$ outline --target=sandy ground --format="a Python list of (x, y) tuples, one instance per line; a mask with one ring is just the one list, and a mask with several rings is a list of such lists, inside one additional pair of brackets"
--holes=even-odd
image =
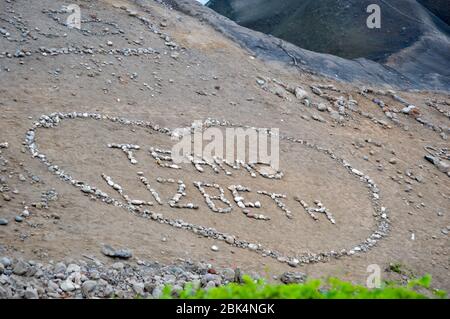
[[(146, 11), (125, 1), (79, 2), (83, 16), (95, 15), (103, 20), (117, 23), (124, 34), (109, 34), (87, 36), (56, 23), (41, 9), (59, 9), (64, 1), (42, 1), (29, 3), (19, 0), (11, 4), (1, 3), (0, 18), (19, 14), (37, 39), (16, 42), (0, 37), (0, 51), (15, 53), (17, 48), (30, 50), (34, 54), (21, 58), (0, 58), (0, 143), (8, 141), (9, 147), (0, 154), (9, 162), (0, 168), (10, 190), (5, 192), (11, 200), (0, 197), (0, 217), (10, 220), (9, 226), (0, 226), (0, 242), (4, 254), (45, 261), (89, 255), (102, 259), (100, 249), (103, 243), (132, 249), (137, 258), (170, 262), (180, 258), (211, 262), (220, 267), (239, 267), (269, 276), (293, 269), (286, 265), (247, 250), (237, 248), (134, 216), (123, 209), (92, 201), (74, 188), (58, 179), (28, 153), (23, 144), (25, 133), (42, 114), (77, 111), (96, 112), (152, 122), (170, 128), (184, 127), (209, 117), (228, 120), (252, 126), (280, 128), (283, 134), (305, 139), (328, 148), (372, 177), (380, 187), (383, 205), (389, 208), (391, 233), (367, 253), (324, 263), (300, 266), (299, 270), (315, 277), (335, 276), (361, 283), (366, 281), (368, 265), (377, 264), (385, 270), (390, 263), (399, 263), (417, 275), (432, 274), (435, 288), (450, 289), (449, 238), (443, 232), (450, 224), (450, 179), (425, 160), (425, 145), (448, 149), (449, 142), (407, 115), (398, 114), (401, 123), (408, 126), (408, 131), (389, 121), (379, 107), (358, 93), (359, 87), (299, 73), (296, 69), (260, 61), (199, 21), (150, 1)], [(153, 181), (157, 176), (180, 178), (187, 184), (187, 200), (200, 204), (200, 210), (174, 210), (165, 205), (157, 208), (166, 215), (211, 227), (289, 254), (348, 248), (364, 239), (374, 231), (375, 223), (367, 189), (332, 160), (320, 153), (285, 142), (281, 143), (281, 168), (287, 176), (281, 181), (254, 180), (242, 172), (226, 177), (207, 172), (200, 174), (187, 165), (181, 172), (158, 167), (145, 150), (135, 153), (139, 163), (133, 167), (121, 151), (108, 149), (107, 143), (136, 143), (143, 147), (171, 145), (169, 138), (140, 129), (133, 130), (116, 124), (77, 120), (65, 122), (56, 129), (38, 131), (37, 138), (41, 151), (78, 178), (107, 189), (101, 174), (111, 175), (131, 196), (150, 199), (149, 194), (138, 181), (136, 171), (142, 171)], [(289, 221), (270, 200), (258, 198), (263, 205), (261, 212), (273, 218), (268, 222), (254, 221), (245, 217), (235, 205), (232, 214), (218, 215), (209, 210), (193, 184), (197, 180), (216, 182), (225, 187), (239, 183), (255, 189), (265, 189), (287, 194), (286, 203), (296, 217)], [(263, 89), (255, 82), (259, 76), (306, 88), (314, 102), (326, 102), (308, 90), (311, 84), (332, 84), (341, 91), (327, 93), (357, 100), (359, 109), (387, 122), (390, 128), (384, 127), (354, 112), (341, 124), (334, 123), (329, 114), (308, 108), (286, 91), (286, 100)], [(112, 48), (135, 47), (152, 47), (161, 53), (129, 57), (103, 54), (71, 54), (52, 56), (33, 52), (40, 47), (94, 46), (108, 48), (107, 41), (112, 41)], [(448, 118), (425, 104), (428, 98), (450, 101), (448, 93), (416, 92), (397, 92), (415, 105), (436, 125), (448, 126)], [(335, 214), (336, 226), (323, 217), (315, 223), (292, 198), (297, 195), (309, 202), (319, 199)], [(180, 46), (172, 52), (160, 36), (153, 33), (135, 17), (120, 8), (124, 5), (150, 20)], [(42, 193), (54, 188), (60, 196), (45, 209), (30, 206), (40, 200)], [(153, 183), (165, 201), (175, 193), (174, 185), (160, 185)], [(32, 215), (22, 223), (13, 222), (26, 204)], [(12, 36), (20, 38), (20, 33), (10, 24), (0, 19), (0, 27), (10, 30)], [(319, 112), (327, 123), (301, 118)], [(405, 175), (406, 169), (423, 178), (422, 182), (414, 181)], [(402, 109), (398, 102), (380, 96), (393, 108)], [(60, 35), (56, 37), (46, 37), (35, 31), (36, 26), (42, 32)], [(102, 31), (102, 24), (89, 23), (89, 28)], [(365, 142), (365, 138), (380, 143), (381, 147)], [(211, 245), (219, 246), (219, 252), (212, 252)], [(15, 13), (8, 13), (4, 8), (14, 7)], [(249, 200), (256, 200), (256, 194), (249, 194)], [(39, 182), (32, 181), (31, 176), (39, 176)], [(388, 163), (394, 156), (397, 164)], [(392, 275), (382, 272), (386, 279)], [(18, 179), (21, 173), (26, 181)]]

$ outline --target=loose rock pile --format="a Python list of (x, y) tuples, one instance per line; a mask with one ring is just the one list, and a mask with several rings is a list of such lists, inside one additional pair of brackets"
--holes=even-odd
[(424, 159), (431, 163), (441, 172), (445, 174), (450, 177), (450, 154), (449, 149), (445, 148), (439, 149), (441, 150), (436, 150), (435, 148), (430, 146), (426, 146), (425, 148), (429, 155), (425, 155)]
[[(448, 135), (450, 132), (450, 127), (445, 125), (440, 125), (432, 123), (431, 120), (425, 118), (425, 116), (418, 107), (410, 103), (398, 95), (395, 91), (391, 90), (386, 91), (380, 90), (375, 90), (367, 88), (363, 88), (360, 93), (363, 96), (370, 99), (369, 94), (376, 96), (380, 96), (388, 98), (392, 100), (396, 103), (400, 103), (400, 107), (396, 107), (385, 102), (377, 97), (372, 99), (373, 102), (380, 107), (388, 119), (398, 126), (405, 130), (409, 130), (408, 125), (401, 123), (399, 115), (402, 114), (412, 117), (423, 126), (436, 132), (440, 135), (442, 139), (446, 140)], [(449, 113), (438, 107), (439, 103), (436, 101), (434, 102), (430, 100), (425, 102), (426, 105), (436, 109), (446, 117)]]
[[(242, 282), (240, 270), (228, 268), (217, 270), (209, 264), (192, 262), (180, 259), (175, 265), (162, 265), (158, 263), (139, 260), (135, 262), (121, 261), (106, 265), (92, 257), (86, 256), (86, 260), (74, 260), (67, 262), (50, 262), (45, 264), (30, 260), (14, 259), (3, 256), (0, 260), (0, 299), (5, 298), (45, 299), (62, 298), (134, 298), (139, 296), (146, 298), (159, 298), (165, 285), (170, 285), (176, 295), (188, 284), (194, 287), (212, 288), (231, 282)], [(102, 251), (109, 256), (123, 258), (128, 258), (130, 253), (126, 249), (119, 252), (106, 245)], [(295, 278), (289, 281), (302, 282), (307, 277), (299, 272), (295, 275), (289, 273), (281, 276), (283, 282), (287, 282), (285, 278)]]

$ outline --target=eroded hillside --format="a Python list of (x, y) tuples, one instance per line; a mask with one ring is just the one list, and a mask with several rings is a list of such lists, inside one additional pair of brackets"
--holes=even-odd
[[(386, 86), (355, 84), (335, 81), (288, 65), (259, 59), (208, 24), (156, 1), (11, 1), (0, 2), (0, 274), (0, 297), (55, 298), (75, 296), (122, 297), (160, 295), (162, 286), (167, 283), (180, 287), (191, 281), (209, 287), (240, 279), (240, 272), (287, 282), (304, 280), (304, 274), (312, 278), (332, 276), (365, 283), (368, 265), (379, 264), (384, 279), (402, 280), (427, 273), (432, 274), (435, 288), (450, 289), (448, 244), (450, 196), (448, 143), (450, 106), (449, 92), (405, 91)], [(280, 129), (280, 168), (284, 175), (280, 180), (251, 175), (244, 169), (228, 168), (232, 175), (217, 173), (208, 166), (202, 172), (187, 163), (178, 170), (160, 165), (165, 153), (154, 151), (170, 149), (174, 142), (170, 136), (176, 128), (190, 127), (194, 121), (223, 130), (234, 125)], [(81, 30), (66, 27), (67, 5), (76, 4), (81, 8)], [(231, 210), (221, 213), (205, 201), (205, 193), (223, 196)], [(243, 212), (233, 190), (239, 185), (250, 188), (243, 196), (254, 205), (249, 212)], [(388, 271), (390, 264), (402, 264), (402, 274)], [(258, 191), (284, 195), (281, 206), (272, 196)], [(301, 201), (318, 208), (314, 213), (304, 207)], [(170, 201), (179, 193), (183, 198), (171, 206)]]

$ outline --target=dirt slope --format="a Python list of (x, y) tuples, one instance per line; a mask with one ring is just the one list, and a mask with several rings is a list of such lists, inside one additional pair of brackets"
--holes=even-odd
[[(194, 121), (214, 118), (257, 127), (280, 128), (281, 134), (306, 140), (326, 148), (372, 178), (380, 189), (380, 203), (387, 211), (390, 228), (387, 236), (366, 252), (298, 266), (298, 270), (316, 277), (336, 276), (364, 284), (368, 265), (377, 264), (384, 269), (391, 263), (400, 263), (417, 275), (432, 273), (435, 287), (450, 289), (449, 263), (450, 189), (449, 176), (424, 159), (426, 146), (432, 146), (444, 164), (448, 162), (450, 96), (446, 92), (406, 91), (391, 92), (374, 87), (370, 89), (334, 81), (279, 64), (261, 61), (205, 23), (154, 1), (75, 1), (82, 8), (82, 30), (70, 29), (63, 25), (68, 14), (59, 10), (73, 1), (17, 1), (0, 2), (0, 27), (10, 35), (0, 35), (0, 143), (8, 142), (8, 147), (0, 148), (0, 219), (8, 219), (8, 225), (0, 227), (0, 255), (25, 258), (45, 262), (88, 255), (109, 263), (100, 251), (103, 244), (130, 248), (136, 258), (169, 263), (181, 258), (207, 262), (219, 267), (238, 267), (271, 277), (292, 269), (287, 263), (238, 246), (136, 216), (124, 209), (95, 200), (55, 175), (37, 158), (33, 158), (24, 142), (25, 134), (42, 115), (54, 112), (92, 112), (135, 120), (149, 121), (162, 127), (175, 128), (190, 126)], [(120, 196), (104, 182), (100, 174), (111, 176), (134, 198), (152, 199), (135, 174), (140, 170), (149, 178), (165, 202), (175, 193), (175, 185), (158, 185), (156, 177), (182, 179), (186, 185), (187, 200), (199, 204), (199, 210), (173, 209), (165, 204), (151, 208), (169, 217), (208, 227), (292, 256), (355, 247), (375, 231), (382, 214), (374, 215), (372, 195), (360, 179), (324, 153), (285, 140), (280, 143), (282, 168), (286, 176), (279, 182), (252, 178), (240, 171), (228, 178), (211, 172), (200, 173), (188, 165), (179, 171), (159, 167), (148, 153), (149, 146), (170, 148), (171, 140), (147, 128), (131, 127), (112, 122), (80, 119), (62, 121), (58, 127), (36, 129), (36, 143), (49, 160), (77, 178), (106, 191), (115, 197)], [(272, 217), (268, 222), (252, 220), (241, 214), (226, 186), (240, 183), (256, 190), (261, 188), (287, 194), (286, 204), (296, 216), (292, 221), (271, 201), (251, 192), (249, 200), (261, 200), (261, 213)], [(200, 181), (222, 184), (234, 207), (231, 214), (216, 214), (209, 210), (193, 182)], [(300, 196), (310, 203), (318, 199), (333, 212), (337, 224), (332, 224), (322, 215), (315, 223), (293, 197)], [(138, 164), (132, 166), (122, 151), (109, 149), (107, 143), (130, 143), (142, 146), (136, 154)], [(292, 94), (291, 87), (303, 87), (307, 101)], [(23, 222), (13, 221), (27, 206), (30, 214)], [(407, 115), (402, 110), (408, 105), (416, 105)]]

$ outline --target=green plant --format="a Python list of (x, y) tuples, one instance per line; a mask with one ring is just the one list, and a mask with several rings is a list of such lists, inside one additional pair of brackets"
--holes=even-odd
[(394, 272), (398, 274), (402, 274), (403, 272), (402, 268), (403, 268), (402, 264), (398, 263), (393, 263), (391, 264), (390, 264), (388, 269), (390, 270), (388, 271)]
[(446, 298), (446, 293), (442, 291), (434, 291), (430, 290), (431, 276), (428, 275), (418, 279), (412, 280), (405, 286), (401, 286), (390, 283), (385, 283), (381, 288), (375, 289), (370, 289), (334, 278), (330, 278), (325, 282), (318, 280), (311, 280), (303, 284), (291, 284), (287, 285), (277, 284), (268, 284), (261, 280), (255, 281), (248, 277), (244, 276), (244, 284), (231, 283), (221, 287), (213, 288), (207, 290), (199, 288), (195, 288), (191, 285), (187, 285), (184, 290), (175, 294), (172, 290), (170, 286), (166, 286), (163, 292), (162, 298), (197, 299), (425, 299), (430, 297), (417, 291), (420, 289), (431, 293), (429, 295), (439, 298)]

